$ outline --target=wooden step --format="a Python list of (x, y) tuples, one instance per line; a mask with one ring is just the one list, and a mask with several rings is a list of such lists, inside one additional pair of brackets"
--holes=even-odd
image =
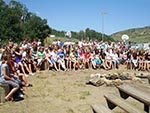
[(120, 108), (128, 113), (147, 113), (143, 111), (145, 110), (140, 110), (136, 108), (132, 105), (123, 99), (118, 96), (119, 95), (112, 94), (108, 94), (103, 96), (105, 97), (105, 98), (107, 102), (108, 106), (110, 109), (114, 109), (116, 106), (120, 107)]
[(93, 113), (113, 113), (113, 112), (104, 106), (105, 105), (99, 104), (95, 104), (91, 106), (93, 111)]
[(129, 97), (129, 96), (143, 103), (144, 105), (144, 110), (148, 113), (150, 113), (150, 97), (149, 93), (150, 87), (149, 89), (147, 85), (146, 87), (139, 86), (139, 88), (135, 86), (129, 85), (125, 84), (127, 85), (123, 85), (117, 86), (118, 89), (121, 97), (125, 99)]

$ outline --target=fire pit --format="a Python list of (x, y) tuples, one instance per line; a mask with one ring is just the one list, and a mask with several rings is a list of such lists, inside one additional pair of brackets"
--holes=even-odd
[(140, 79), (142, 78), (136, 77), (136, 76), (131, 74), (131, 75), (128, 73), (121, 73), (123, 74), (119, 73), (107, 74), (101, 74), (97, 73), (99, 74), (91, 74), (90, 79), (87, 83), (86, 81), (86, 84), (91, 84), (98, 87), (99, 86), (105, 85), (108, 86), (117, 86), (125, 83), (129, 83), (130, 81), (130, 83), (138, 81), (140, 82), (144, 82)]

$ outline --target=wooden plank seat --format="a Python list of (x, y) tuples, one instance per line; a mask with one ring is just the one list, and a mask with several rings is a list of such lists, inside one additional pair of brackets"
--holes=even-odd
[(128, 113), (146, 113), (146, 112), (139, 109), (132, 105), (128, 102), (121, 98), (117, 95), (113, 94), (108, 94), (103, 96), (105, 97), (105, 98), (107, 102), (108, 107), (112, 110), (113, 109), (117, 106), (123, 110)]
[(142, 84), (140, 83), (138, 84), (130, 84), (130, 86), (135, 88), (136, 89), (146, 93), (149, 93), (150, 95), (150, 85), (146, 84)]
[[(120, 93), (120, 96), (125, 99), (127, 99), (129, 96), (143, 103), (144, 105), (144, 110), (148, 113), (150, 113), (150, 94), (149, 93), (145, 93), (147, 92), (139, 89), (141, 88), (137, 88), (131, 85), (121, 85), (116, 87), (118, 88), (118, 89)], [(147, 87), (147, 90), (150, 90), (150, 88)]]
[(111, 113), (113, 112), (104, 106), (105, 105), (99, 104), (95, 104), (91, 106), (92, 108), (93, 113)]

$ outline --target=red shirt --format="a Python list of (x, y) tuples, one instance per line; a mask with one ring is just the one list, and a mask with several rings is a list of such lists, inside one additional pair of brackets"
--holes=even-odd
[(84, 55), (85, 60), (86, 59), (90, 59), (91, 55), (92, 54), (86, 53)]

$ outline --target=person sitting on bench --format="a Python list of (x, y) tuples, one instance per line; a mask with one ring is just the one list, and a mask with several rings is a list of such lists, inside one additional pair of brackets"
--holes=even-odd
[(13, 101), (13, 99), (14, 93), (18, 91), (20, 86), (19, 85), (19, 84), (10, 73), (9, 70), (8, 60), (9, 60), (8, 56), (6, 55), (7, 56), (2, 56), (1, 72), (0, 77), (0, 83), (2, 83), (9, 84), (12, 88), (10, 92), (5, 96), (5, 101)]

